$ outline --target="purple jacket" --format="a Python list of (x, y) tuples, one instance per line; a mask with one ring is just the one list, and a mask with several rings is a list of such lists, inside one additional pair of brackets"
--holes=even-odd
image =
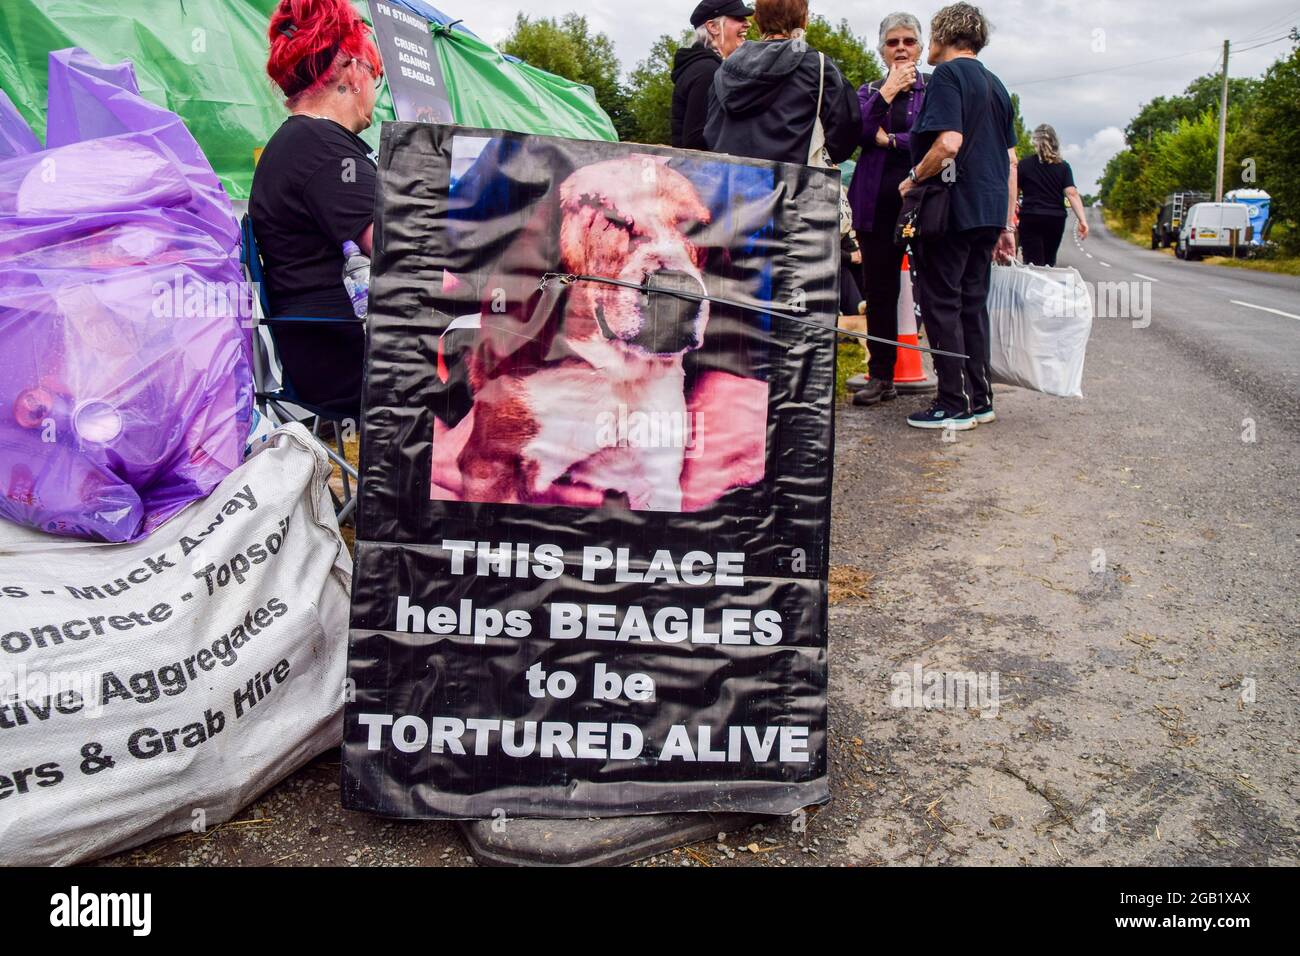
[(876, 145), (875, 134), (878, 127), (895, 134), (898, 149), (906, 153), (910, 150), (910, 132), (923, 106), (927, 76), (918, 72), (916, 85), (910, 96), (907, 108), (907, 124), (905, 130), (894, 130), (891, 125), (892, 104), (886, 102), (880, 94), (877, 82), (865, 84), (858, 91), (862, 117), (862, 151), (849, 187), (848, 196), (853, 215), (853, 226), (860, 234), (873, 229), (876, 202), (884, 169), (887, 148)]

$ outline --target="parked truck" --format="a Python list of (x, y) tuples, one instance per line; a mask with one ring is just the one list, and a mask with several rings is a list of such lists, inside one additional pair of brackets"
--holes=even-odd
[(1151, 244), (1152, 249), (1168, 248), (1176, 243), (1187, 212), (1193, 206), (1198, 203), (1211, 201), (1212, 197), (1206, 192), (1185, 191), (1173, 193), (1168, 195), (1158, 214), (1156, 222), (1152, 225)]

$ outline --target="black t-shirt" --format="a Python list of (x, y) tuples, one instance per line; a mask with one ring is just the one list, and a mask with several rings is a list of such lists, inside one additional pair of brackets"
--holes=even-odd
[(1070, 165), (1063, 161), (1059, 163), (1044, 163), (1035, 155), (1021, 160), (1018, 165), (1018, 183), (1022, 197), (1021, 214), (1047, 215), (1065, 218), (1067, 213), (1064, 203), (1065, 189), (1075, 186)]
[(912, 132), (912, 161), (917, 165), (930, 149), (941, 132), (954, 131), (962, 134), (963, 142), (957, 157), (956, 179), (953, 184), (950, 208), (950, 228), (954, 231), (1005, 225), (1008, 213), (1010, 160), (1008, 152), (1016, 143), (1010, 97), (1001, 81), (973, 57), (959, 57), (940, 65), (927, 85), (925, 101)]
[(265, 281), (272, 314), (338, 318), (353, 316), (351, 304), (342, 282), (343, 242), (356, 240), (374, 218), (377, 171), (366, 142), (334, 121), (298, 115), (289, 117), (270, 139), (257, 165), (250, 194), (250, 212), (265, 271)]
[[(250, 196), (250, 213), (264, 268), (264, 279), (272, 316), (356, 318), (342, 281), (344, 241), (355, 241), (374, 218), (377, 169), (363, 140), (331, 120), (291, 115), (266, 145), (256, 168)], [(365, 339), (362, 322), (329, 325), (285, 324), (273, 328), (278, 354), (296, 394), (307, 403), (354, 415), (359, 413)]]

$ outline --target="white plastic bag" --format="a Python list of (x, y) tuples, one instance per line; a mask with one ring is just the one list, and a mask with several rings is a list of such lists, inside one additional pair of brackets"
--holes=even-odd
[(212, 493), (136, 544), (99, 545), (60, 539), (0, 521), (0, 863), (25, 865), (68, 864), (109, 854), (158, 837), (216, 826), (311, 758), (341, 742), (352, 560), (340, 536), (327, 486), (329, 461), (301, 424), (277, 430)]
[(993, 381), (1064, 397), (1082, 397), (1082, 379), (1087, 344), (1093, 321), (1093, 306), (1084, 281), (1076, 269), (1033, 267), (1016, 263), (1006, 266), (993, 264), (988, 304), (990, 320), (990, 363)]

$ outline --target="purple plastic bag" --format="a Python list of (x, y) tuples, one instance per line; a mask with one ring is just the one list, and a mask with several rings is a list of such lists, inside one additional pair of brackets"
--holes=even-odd
[(37, 139), (5, 93), (0, 89), (0, 160), (37, 151), (41, 148)]
[(250, 292), (245, 288), (239, 258), (239, 237), (230, 203), (197, 144), (176, 115), (141, 98), (129, 64), (106, 67), (81, 49), (50, 54), (48, 149), (0, 158), (0, 517), (58, 534), (119, 542), (142, 538), (195, 499), (204, 497), (240, 463), (251, 416)]

